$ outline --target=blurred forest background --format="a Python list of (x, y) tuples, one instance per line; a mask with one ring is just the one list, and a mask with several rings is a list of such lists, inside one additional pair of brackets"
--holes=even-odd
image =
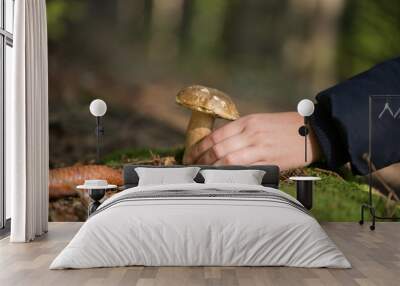
[(191, 84), (203, 84), (220, 89), (231, 95), (242, 114), (294, 110), (299, 99), (312, 98), (320, 91), (337, 82), (364, 70), (381, 61), (398, 56), (400, 52), (400, 1), (386, 0), (215, 0), (47, 0), (49, 52), (50, 165), (54, 168), (95, 159), (95, 121), (88, 111), (89, 102), (99, 97), (107, 102), (109, 108), (104, 121), (105, 127), (104, 154), (127, 148), (169, 148), (181, 145), (189, 113), (175, 104), (175, 95), (181, 88)]

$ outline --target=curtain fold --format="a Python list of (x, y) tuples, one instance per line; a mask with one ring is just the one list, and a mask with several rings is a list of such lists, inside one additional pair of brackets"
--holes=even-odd
[(11, 231), (10, 242), (28, 242), (47, 231), (48, 224), (48, 95), (47, 31), (46, 10), (45, 0), (20, 0), (15, 2), (14, 64), (13, 79), (13, 92), (10, 98), (6, 98), (9, 108), (6, 112), (6, 132), (7, 136), (6, 143), (6, 165), (9, 170), (6, 180), (6, 187), (11, 189)]

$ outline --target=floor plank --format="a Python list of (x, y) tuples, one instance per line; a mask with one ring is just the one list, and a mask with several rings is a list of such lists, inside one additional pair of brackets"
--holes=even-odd
[(378, 223), (377, 229), (373, 232), (368, 229), (368, 225), (360, 226), (356, 223), (322, 223), (324, 229), (352, 263), (353, 269), (314, 269), (278, 267), (129, 267), (76, 270), (65, 270), (51, 271), (47, 268), (57, 254), (61, 251), (80, 228), (81, 223), (50, 223), (49, 233), (29, 244), (10, 244), (8, 238), (0, 240), (0, 285), (7, 286), (28, 285), (32, 286), (39, 285), (70, 285), (110, 285), (167, 286), (192, 285), (196, 286), (221, 285), (236, 286), (296, 285), (372, 285), (381, 286), (400, 285), (399, 279), (400, 267), (400, 223)]

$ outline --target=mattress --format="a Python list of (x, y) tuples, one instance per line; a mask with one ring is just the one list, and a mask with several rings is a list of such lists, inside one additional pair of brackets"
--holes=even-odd
[(140, 265), (149, 266), (277, 266), (351, 268), (350, 264), (319, 224), (297, 200), (279, 190), (263, 186), (223, 184), (193, 184), (133, 187), (117, 194), (105, 201), (99, 208), (84, 224), (72, 240), (50, 265), (50, 269), (109, 267)]

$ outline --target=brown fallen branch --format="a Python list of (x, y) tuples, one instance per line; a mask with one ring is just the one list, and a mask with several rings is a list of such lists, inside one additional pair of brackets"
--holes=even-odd
[[(109, 184), (113, 184), (119, 186), (123, 185), (122, 170), (120, 169), (116, 169), (103, 165), (77, 165), (75, 166), (67, 167), (50, 170), (49, 177), (49, 195), (50, 199), (54, 199), (72, 196), (79, 196), (86, 201), (87, 199), (85, 195), (81, 192), (76, 190), (76, 186), (84, 183), (85, 180), (92, 179), (102, 179), (107, 180)], [(162, 157), (151, 153), (151, 159), (147, 160), (133, 160), (124, 163), (129, 163), (141, 165), (172, 165), (176, 164), (174, 157)]]
[(375, 174), (373, 174), (373, 177), (387, 190), (388, 194), (388, 198), (389, 200), (392, 199), (396, 201), (399, 201), (399, 198), (396, 193), (386, 182), (379, 173), (376, 173), (377, 171), (377, 170), (373, 162), (371, 160), (370, 162), (369, 155), (366, 153), (364, 153), (362, 157), (371, 167), (371, 169)]
[(109, 184), (122, 185), (123, 181), (122, 176), (122, 170), (114, 169), (110, 167), (101, 165), (83, 165), (81, 166), (77, 166), (67, 167), (55, 169), (50, 170), (49, 175), (49, 195), (50, 199), (53, 199), (70, 196), (77, 196), (76, 186), (84, 183), (85, 180), (92, 179), (102, 179), (107, 180)]

